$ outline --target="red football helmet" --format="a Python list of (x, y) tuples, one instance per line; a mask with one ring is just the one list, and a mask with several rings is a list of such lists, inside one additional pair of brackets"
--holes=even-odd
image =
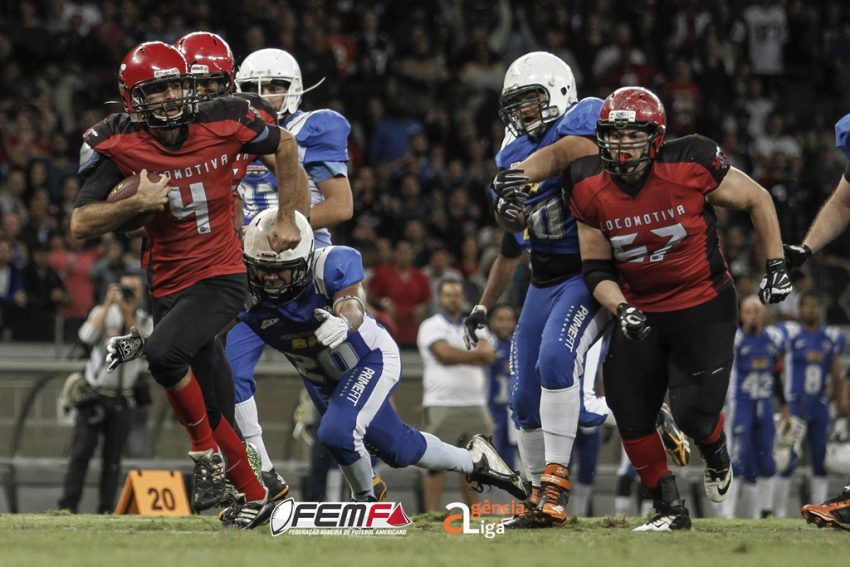
[[(197, 105), (193, 78), (188, 72), (185, 58), (176, 48), (162, 42), (157, 41), (139, 44), (124, 57), (119, 70), (119, 88), (126, 111), (134, 122), (141, 122), (152, 128), (170, 128), (193, 121)], [(178, 96), (167, 96), (178, 92)]]
[[(636, 171), (642, 163), (651, 161), (662, 147), (666, 130), (666, 115), (664, 107), (659, 98), (651, 91), (642, 87), (623, 87), (610, 94), (603, 103), (596, 130), (601, 159), (605, 170), (614, 175), (627, 175)], [(614, 131), (635, 131), (647, 132), (648, 138), (644, 140), (629, 140), (627, 136), (618, 136), (616, 141), (610, 139)]]
[[(234, 92), (234, 57), (228, 44), (218, 34), (202, 31), (188, 34), (179, 39), (175, 45), (184, 56), (186, 60), (190, 74), (195, 76), (199, 90), (206, 90), (203, 94), (199, 94), (199, 100), (208, 100), (219, 96), (228, 95)], [(210, 92), (203, 87), (208, 82), (217, 82), (216, 88)]]

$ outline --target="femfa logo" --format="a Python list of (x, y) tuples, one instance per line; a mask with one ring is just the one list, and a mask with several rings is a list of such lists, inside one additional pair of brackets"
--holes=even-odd
[(400, 503), (382, 502), (303, 502), (297, 503), (290, 497), (277, 505), (271, 516), (270, 527), (272, 535), (277, 536), (286, 533), (293, 535), (406, 535), (406, 526), (413, 524), (405, 513)]

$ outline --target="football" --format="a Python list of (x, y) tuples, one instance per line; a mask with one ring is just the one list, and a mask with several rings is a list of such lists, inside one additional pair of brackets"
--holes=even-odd
[[(137, 193), (140, 182), (140, 177), (138, 174), (127, 177), (116, 185), (109, 193), (106, 200), (108, 202), (117, 202), (131, 197)], [(140, 229), (152, 217), (154, 213), (140, 213), (116, 229), (116, 232), (128, 232)], [(152, 182), (156, 182), (160, 180), (160, 175), (152, 172), (148, 172), (148, 179)]]

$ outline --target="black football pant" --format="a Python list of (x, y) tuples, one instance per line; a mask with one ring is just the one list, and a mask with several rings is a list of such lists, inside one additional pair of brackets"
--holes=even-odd
[(603, 368), (603, 375), (606, 399), (617, 421), (622, 439), (638, 439), (654, 433), (656, 426), (656, 417), (668, 389), (671, 411), (678, 426), (698, 443), (709, 437), (717, 424), (726, 396), (733, 359), (734, 338), (738, 322), (737, 299), (734, 287), (730, 286), (715, 298), (702, 305), (674, 312), (646, 314), (651, 330), (645, 341), (634, 341), (626, 338), (618, 326), (614, 330)]
[(158, 383), (167, 388), (172, 387), (182, 379), (190, 367), (202, 390), (211, 428), (215, 429), (222, 415), (236, 428), (235, 413), (235, 397), (232, 373), (221, 342), (216, 335), (235, 318), (243, 307), (247, 292), (247, 282), (244, 273), (210, 278), (200, 281), (186, 289), (165, 297), (153, 299), (154, 330), (144, 346), (151, 374)]

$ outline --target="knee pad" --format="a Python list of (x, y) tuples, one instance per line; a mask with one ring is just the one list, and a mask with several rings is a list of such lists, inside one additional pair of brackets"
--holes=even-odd
[(186, 374), (189, 367), (188, 362), (173, 349), (165, 345), (160, 345), (153, 337), (146, 342), (144, 352), (147, 359), (150, 372), (156, 382), (166, 388), (170, 388), (176, 385)]
[(540, 386), (552, 390), (558, 390), (571, 387), (575, 384), (574, 373), (577, 362), (575, 353), (568, 352), (560, 342), (552, 344), (542, 343), (536, 368), (540, 378)]
[(316, 435), (318, 440), (326, 447), (328, 451), (340, 465), (347, 466), (357, 461), (361, 456), (354, 447), (353, 433), (335, 425), (324, 419), (318, 429)]

